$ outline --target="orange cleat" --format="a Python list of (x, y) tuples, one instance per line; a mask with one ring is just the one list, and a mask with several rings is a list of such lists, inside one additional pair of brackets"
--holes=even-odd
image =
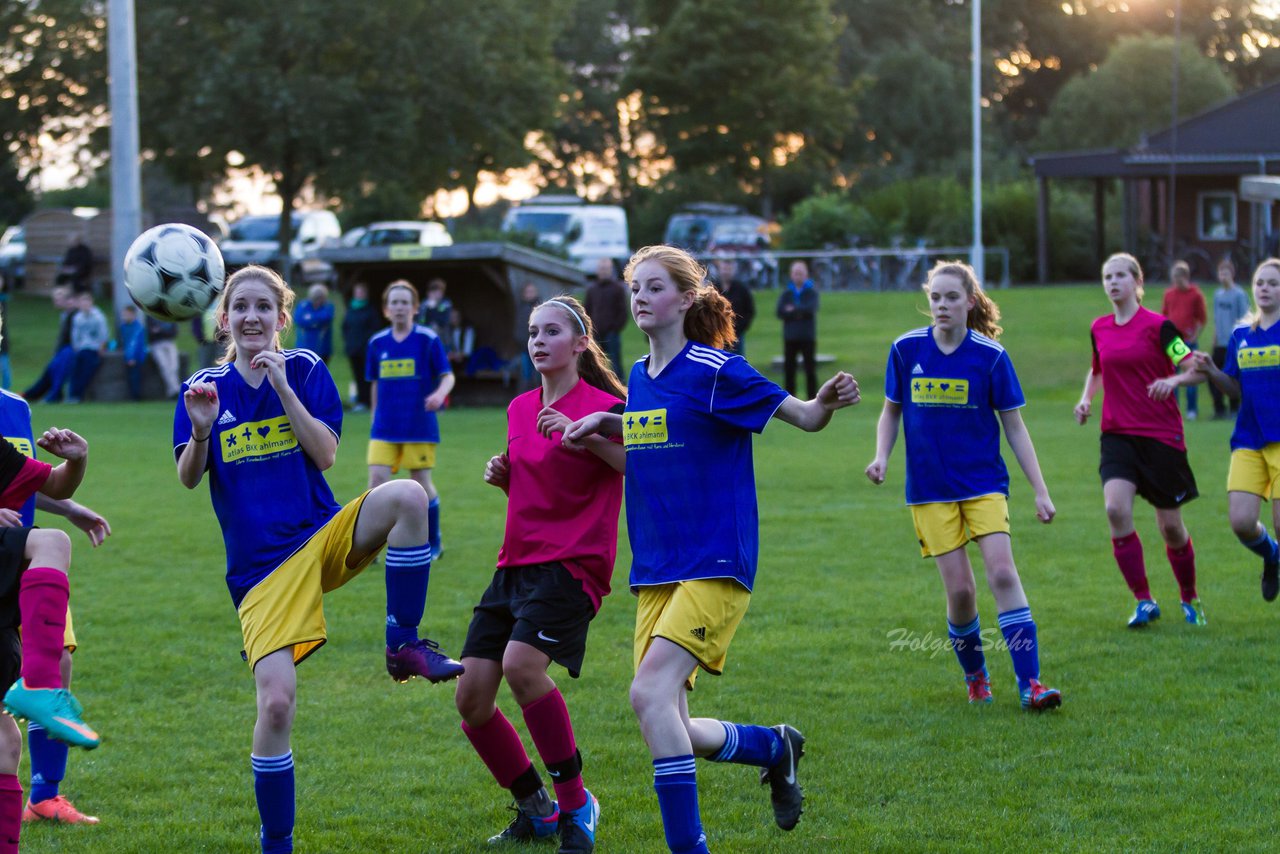
[(27, 823), (42, 821), (51, 821), (70, 824), (99, 824), (99, 817), (82, 814), (67, 798), (61, 795), (34, 804), (28, 801), (22, 814), (22, 822)]

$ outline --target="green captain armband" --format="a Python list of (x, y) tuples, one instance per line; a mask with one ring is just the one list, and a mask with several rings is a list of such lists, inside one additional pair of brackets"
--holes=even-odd
[(1175, 336), (1168, 344), (1165, 349), (1166, 354), (1175, 366), (1177, 365), (1192, 352), (1180, 336)]

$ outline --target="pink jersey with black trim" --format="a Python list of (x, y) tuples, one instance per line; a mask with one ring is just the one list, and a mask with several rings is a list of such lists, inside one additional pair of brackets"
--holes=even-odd
[(1147, 388), (1153, 381), (1173, 375), (1177, 367), (1190, 353), (1173, 324), (1163, 316), (1140, 306), (1136, 315), (1124, 324), (1118, 324), (1112, 314), (1096, 318), (1091, 328), (1093, 373), (1103, 378), (1101, 432), (1149, 437), (1180, 450), (1186, 450), (1181, 414), (1175, 396), (1158, 402), (1149, 396)]
[[(502, 569), (558, 561), (581, 583), (598, 611), (602, 598), (609, 593), (617, 548), (619, 519), (623, 490), (623, 475), (590, 451), (573, 451), (563, 448), (559, 432), (549, 439), (537, 432), (537, 417), (543, 406), (540, 388), (516, 397), (508, 407), (508, 444), (509, 474), (506, 531), (497, 564)], [(554, 403), (552, 407), (573, 421), (599, 411), (622, 411), (623, 401), (581, 380), (570, 392)]]

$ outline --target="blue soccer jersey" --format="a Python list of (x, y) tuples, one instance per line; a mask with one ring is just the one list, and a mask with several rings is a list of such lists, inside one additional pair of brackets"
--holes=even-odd
[[(207, 467), (212, 503), (223, 533), (227, 560), (227, 582), (234, 604), (238, 607), (245, 594), (299, 548), (340, 509), (320, 470), (297, 442), (280, 398), (266, 377), (257, 389), (249, 385), (231, 363), (197, 372), (183, 386), (183, 393), (194, 382), (209, 382), (217, 385), (219, 413), (212, 430)], [(310, 350), (284, 350), (287, 380), (308, 412), (340, 437), (343, 407), (335, 384), (324, 363)], [(192, 427), (181, 396), (175, 411), (173, 437), (175, 459), (189, 441)]]
[[(19, 451), (29, 457), (35, 457), (35, 448), (30, 407), (26, 400), (20, 396), (6, 390), (0, 390), (0, 437), (12, 444)], [(23, 505), (20, 511), (21, 525), (25, 527), (34, 526), (35, 498), (33, 494)]]
[(1260, 450), (1269, 444), (1280, 442), (1280, 322), (1265, 330), (1241, 326), (1234, 330), (1228, 346), (1224, 372), (1239, 381), (1241, 388), (1241, 403), (1230, 445), (1232, 449), (1247, 449)]
[(901, 406), (906, 450), (906, 500), (908, 505), (959, 501), (990, 494), (1008, 494), (1009, 475), (1000, 453), (1000, 425), (996, 413), (1023, 407), (1026, 403), (1009, 356), (1000, 344), (971, 330), (958, 348), (950, 354), (941, 353), (929, 327), (909, 331), (892, 344), (886, 368), (885, 398)]
[(708, 578), (732, 578), (751, 590), (758, 560), (758, 517), (750, 434), (761, 432), (788, 394), (758, 372), (742, 357), (691, 342), (657, 377), (648, 377), (647, 358), (636, 363), (631, 373), (623, 425), (626, 454), (626, 513), (633, 558), (630, 580), (632, 587)]
[(389, 328), (370, 337), (366, 358), (366, 378), (377, 383), (376, 402), (371, 431), (371, 439), (391, 442), (440, 442), (437, 413), (425, 410), (425, 400), (438, 386), (442, 377), (452, 371), (444, 346), (438, 335), (426, 326), (416, 325), (404, 340), (398, 342)]

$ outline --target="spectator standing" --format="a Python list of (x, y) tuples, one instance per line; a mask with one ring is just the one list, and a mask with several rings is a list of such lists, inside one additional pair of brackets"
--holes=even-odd
[(371, 405), (370, 391), (371, 385), (365, 374), (367, 346), (370, 337), (382, 328), (381, 318), (370, 304), (368, 287), (363, 283), (355, 283), (341, 326), (344, 348), (356, 386), (356, 395), (352, 411), (358, 412), (368, 410)]
[(533, 282), (526, 282), (521, 291), (521, 297), (516, 307), (515, 337), (521, 356), (521, 368), (522, 390), (528, 390), (532, 387), (534, 379), (538, 374), (528, 351), (527, 343), (528, 333), (532, 311), (539, 303), (539, 290)]
[(80, 294), (90, 290), (93, 259), (92, 251), (85, 241), (83, 233), (75, 232), (69, 236), (67, 249), (64, 255), (57, 280), (57, 284), (69, 284), (75, 294)]
[[(9, 356), (9, 336), (5, 335), (0, 338), (0, 389), (9, 390), (11, 385), (11, 370)], [(9, 299), (7, 280), (4, 276), (0, 275), (0, 329), (7, 328), (7, 315)]]
[(718, 288), (728, 300), (734, 312), (734, 330), (737, 337), (736, 342), (728, 349), (732, 352), (745, 357), (745, 335), (753, 322), (756, 312), (755, 302), (750, 288), (735, 279), (737, 264), (734, 259), (723, 258), (717, 261)]
[(218, 340), (216, 317), (216, 301), (206, 311), (192, 318), (190, 328), (197, 345), (197, 368), (205, 368), (214, 366), (222, 350)]
[(138, 319), (136, 307), (127, 304), (121, 310), (121, 318), (118, 331), (118, 337), (126, 369), (126, 376), (131, 399), (137, 401), (142, 399), (142, 371), (148, 352), (146, 326)]
[(421, 306), (417, 318), (417, 322), (430, 328), (443, 340), (448, 340), (448, 335), (453, 309), (453, 305), (446, 295), (447, 286), (444, 280), (438, 277), (430, 280), (427, 285), (426, 297)]
[(587, 288), (584, 303), (585, 309), (593, 324), (595, 339), (607, 356), (615, 373), (622, 375), (621, 333), (629, 318), (629, 293), (627, 287), (614, 277), (614, 265), (612, 259), (602, 258), (597, 263), (595, 282)]
[(165, 394), (167, 399), (176, 399), (181, 391), (179, 376), (179, 357), (176, 341), (178, 330), (176, 324), (147, 316), (146, 328), (151, 355), (156, 364), (165, 388)]
[[(1203, 293), (1190, 279), (1190, 267), (1185, 261), (1178, 261), (1173, 266), (1171, 274), (1172, 286), (1164, 294), (1161, 313), (1172, 322), (1187, 346), (1193, 350), (1197, 348), (1198, 338), (1207, 321), (1206, 306)], [(1187, 410), (1185, 420), (1195, 420), (1198, 416), (1198, 388), (1194, 385), (1186, 385)]]
[(313, 284), (308, 291), (308, 300), (298, 306), (294, 320), (298, 330), (296, 342), (298, 348), (310, 350), (318, 355), (327, 364), (332, 354), (332, 331), (335, 312), (334, 306), (329, 300), (329, 288), (323, 284)]
[(70, 290), (67, 286), (56, 286), (51, 293), (51, 299), (55, 308), (60, 312), (59, 329), (52, 358), (36, 382), (21, 393), (28, 401), (48, 395), (55, 388), (61, 389), (73, 361), (74, 353), (71, 347), (71, 322), (77, 308), (71, 299)]
[(789, 394), (796, 396), (796, 379), (797, 359), (803, 357), (808, 400), (817, 397), (816, 352), (816, 316), (819, 310), (819, 296), (809, 276), (807, 264), (803, 261), (796, 260), (790, 268), (790, 282), (779, 297), (776, 308), (776, 315), (782, 321), (783, 331), (785, 388)]
[[(1215, 292), (1213, 298), (1215, 329), (1212, 356), (1213, 364), (1220, 369), (1224, 368), (1228, 349), (1234, 328), (1241, 323), (1249, 311), (1249, 299), (1244, 289), (1237, 286), (1234, 280), (1235, 268), (1230, 260), (1224, 259), (1217, 268), (1219, 287)], [(1227, 418), (1228, 403), (1231, 414), (1239, 410), (1239, 399), (1226, 397), (1216, 383), (1210, 382), (1209, 387), (1213, 403), (1215, 419)]]
[(85, 292), (77, 295), (78, 309), (72, 320), (72, 347), (74, 351), (74, 361), (70, 376), (70, 384), (67, 402), (73, 404), (80, 403), (86, 390), (97, 372), (110, 335), (108, 322), (104, 314), (94, 303), (92, 292)]

